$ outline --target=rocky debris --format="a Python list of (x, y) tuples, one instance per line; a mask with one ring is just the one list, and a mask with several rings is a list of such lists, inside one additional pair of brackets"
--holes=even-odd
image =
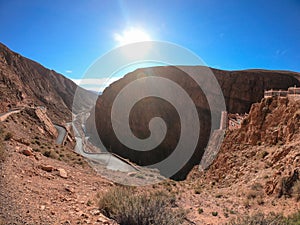
[(293, 101), (289, 101), (288, 98), (267, 98), (269, 99), (264, 99), (259, 103), (253, 104), (250, 112), (248, 117), (244, 121), (240, 130), (236, 137), (236, 141), (253, 145), (261, 144), (263, 143), (272, 145), (281, 144), (287, 143), (292, 140), (295, 134), (299, 133), (300, 123), (300, 102)]
[(41, 165), (40, 168), (45, 171), (48, 172), (52, 172), (54, 169), (54, 167), (50, 165)]
[(64, 170), (66, 169), (58, 168), (57, 170), (60, 177), (65, 178), (65, 179), (68, 178), (68, 175), (66, 171)]
[(101, 214), (100, 214), (96, 222), (98, 222), (104, 225), (117, 225), (117, 223), (113, 220), (109, 219), (103, 215)]
[(29, 149), (24, 149), (20, 152), (26, 156), (33, 156), (33, 154), (32, 150), (28, 148)]
[(54, 138), (56, 138), (58, 135), (58, 133), (54, 125), (49, 117), (48, 117), (46, 112), (47, 112), (46, 108), (38, 107), (40, 108), (35, 109), (35, 113), (38, 118), (43, 125), (45, 130)]
[(292, 195), (291, 191), (295, 183), (299, 178), (300, 164), (300, 159), (299, 155), (300, 149), (300, 110), (300, 101), (290, 101), (286, 98), (273, 98), (271, 99), (264, 99), (259, 103), (253, 104), (250, 112), (239, 130), (227, 131), (219, 154), (215, 161), (205, 175), (213, 180), (214, 184), (217, 182), (225, 186), (230, 186), (232, 182), (248, 183), (261, 181), (260, 182), (266, 195), (278, 198), (282, 196), (291, 197)]
[(68, 185), (66, 185), (65, 188), (66, 191), (72, 193), (76, 192), (75, 191), (74, 188)]
[(30, 142), (24, 138), (18, 138), (20, 139), (16, 139), (16, 141), (24, 145), (29, 146), (30, 144)]
[[(110, 183), (99, 176), (89, 167), (84, 168), (78, 164), (68, 163), (64, 162), (40, 155), (39, 162), (32, 157), (24, 157), (21, 152), (24, 146), (20, 146), (18, 142), (7, 142), (5, 146), (10, 155), (3, 163), (1, 161), (0, 180), (0, 224), (14, 224), (18, 225), (25, 224), (62, 224), (66, 221), (70, 224), (83, 224), (85, 220), (91, 224), (112, 224), (109, 219), (100, 215), (96, 208), (86, 205), (90, 201), (97, 201), (97, 194), (110, 188)], [(97, 222), (99, 217), (103, 218), (103, 222)], [(63, 182), (59, 177), (67, 178)]]
[(95, 208), (96, 209), (93, 209), (89, 212), (94, 216), (99, 216), (101, 213), (99, 209)]

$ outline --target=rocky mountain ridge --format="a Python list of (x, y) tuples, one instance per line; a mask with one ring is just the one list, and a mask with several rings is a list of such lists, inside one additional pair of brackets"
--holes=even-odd
[[(149, 136), (148, 124), (150, 119), (157, 116), (163, 118), (167, 125), (168, 129), (167, 136), (159, 146), (150, 152), (137, 152), (130, 149), (123, 145), (117, 138), (112, 127), (111, 118), (111, 111), (114, 100), (120, 91), (131, 82), (140, 79), (142, 74), (147, 74), (147, 76), (155, 76), (169, 79), (175, 82), (179, 85), (189, 94), (195, 105), (200, 116), (201, 131), (198, 144), (195, 153), (191, 159), (182, 170), (174, 177), (183, 179), (193, 166), (199, 163), (208, 139), (211, 126), (210, 121), (210, 112), (206, 97), (196, 83), (184, 72), (176, 67), (168, 66), (170, 67), (157, 67), (140, 69), (128, 74), (123, 78), (115, 82), (105, 89), (102, 95), (98, 98), (95, 109), (90, 118), (87, 124), (87, 128), (92, 133), (96, 133), (92, 123), (95, 121), (97, 131), (102, 142), (106, 147), (116, 153), (141, 165), (149, 165), (161, 160), (170, 154), (175, 147), (179, 139), (180, 129), (180, 123), (178, 115), (175, 108), (164, 100), (150, 97), (138, 102), (131, 111), (129, 124), (133, 134), (140, 138), (145, 138)], [(215, 69), (211, 69), (218, 81), (223, 92), (228, 113), (244, 113), (249, 111), (252, 104), (260, 101), (263, 96), (264, 90), (271, 89), (285, 89), (295, 85), (300, 86), (298, 73), (283, 71), (251, 70), (239, 71), (224, 71)], [(203, 72), (203, 67), (189, 67), (200, 76)], [(144, 93), (141, 87), (140, 92), (135, 94), (138, 95)], [(213, 112), (219, 115), (220, 112)]]
[(7, 47), (0, 43), (0, 113), (9, 111), (12, 108), (28, 105), (42, 106), (47, 107), (50, 118), (55, 122), (62, 123), (67, 121), (71, 121), (71, 115), (73, 104), (73, 99), (76, 92), (80, 94), (84, 100), (80, 102), (82, 104), (73, 107), (79, 111), (91, 100), (96, 97), (95, 94), (78, 87), (74, 82), (53, 70), (49, 70), (38, 63), (24, 57), (19, 54), (12, 51)]

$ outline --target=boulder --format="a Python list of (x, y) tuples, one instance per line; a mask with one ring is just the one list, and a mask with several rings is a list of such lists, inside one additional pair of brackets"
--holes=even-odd
[(26, 156), (33, 156), (33, 151), (32, 153), (31, 149), (24, 149), (20, 152)]
[(67, 173), (64, 169), (60, 168), (56, 170), (59, 172), (59, 176), (66, 179), (67, 177), (68, 179), (68, 174)]

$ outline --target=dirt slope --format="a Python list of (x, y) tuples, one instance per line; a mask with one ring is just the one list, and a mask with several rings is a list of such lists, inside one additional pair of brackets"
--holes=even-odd
[[(299, 112), (300, 106), (300, 102), (290, 101), (287, 99), (264, 99), (259, 103), (257, 103), (252, 106), (249, 116), (244, 122), (240, 130), (231, 131), (227, 131), (225, 138), (218, 156), (208, 170), (203, 172), (199, 172), (197, 167), (190, 173), (188, 179), (183, 183), (190, 188), (190, 192), (185, 192), (184, 197), (181, 197), (183, 205), (190, 206), (192, 209), (190, 216), (196, 220), (209, 224), (218, 224), (229, 220), (239, 216), (252, 215), (258, 213), (268, 213), (272, 212), (287, 215), (296, 212), (300, 209), (300, 202), (296, 200), (300, 193), (294, 190), (295, 186), (300, 183), (299, 170), (300, 172), (300, 116)], [(217, 211), (219, 215), (215, 217), (210, 214), (214, 211)], [(205, 212), (199, 215), (198, 208), (202, 208)]]

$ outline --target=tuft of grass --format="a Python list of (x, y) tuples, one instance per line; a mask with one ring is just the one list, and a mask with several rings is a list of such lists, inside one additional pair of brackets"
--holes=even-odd
[(86, 204), (88, 206), (94, 205), (92, 204), (94, 203), (90, 200), (88, 200)]
[(205, 211), (201, 208), (199, 208), (198, 211), (199, 214), (201, 214)]
[(122, 187), (115, 187), (109, 191), (100, 198), (99, 204), (99, 208), (104, 215), (116, 221), (120, 224), (125, 225), (178, 225), (182, 223), (186, 213), (181, 210), (176, 210), (171, 208), (172, 200), (167, 193), (162, 192), (158, 192), (143, 194), (139, 194), (135, 193), (133, 189)]

